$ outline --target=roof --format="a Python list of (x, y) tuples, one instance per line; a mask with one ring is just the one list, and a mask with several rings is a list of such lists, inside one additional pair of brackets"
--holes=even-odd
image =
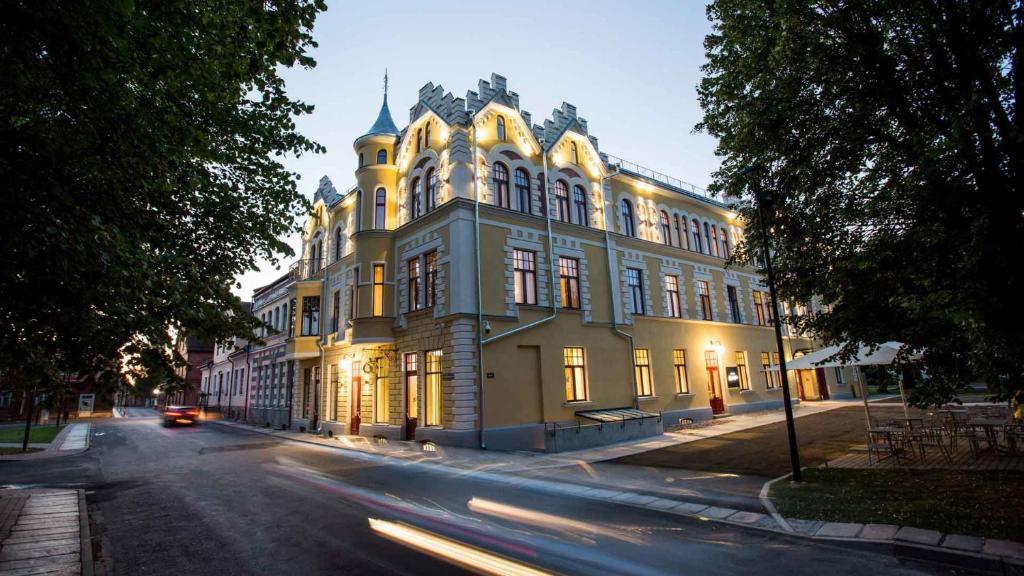
[(364, 136), (377, 135), (388, 135), (399, 136), (399, 131), (392, 118), (387, 101), (387, 95), (385, 94), (382, 106), (375, 122)]

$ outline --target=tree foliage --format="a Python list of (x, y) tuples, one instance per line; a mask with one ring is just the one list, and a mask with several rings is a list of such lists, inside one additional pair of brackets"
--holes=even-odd
[(316, 15), (326, 7), (322, 0), (291, 0), (188, 2), (113, 0), (86, 3), (51, 0), (18, 0), (5, 4), (0, 29), (0, 173), (3, 207), (0, 216), (0, 368), (7, 379), (43, 386), (61, 372), (84, 373), (110, 381), (127, 367), (162, 374), (176, 361), (169, 334), (187, 332), (208, 340), (251, 333), (256, 322), (231, 292), (236, 276), (254, 267), (258, 259), (292, 254), (280, 239), (295, 228), (295, 217), (307, 207), (292, 175), (281, 163), (284, 156), (320, 152), (323, 148), (298, 133), (293, 120), (313, 107), (287, 97), (280, 67), (312, 67), (312, 28)]
[[(816, 298), (826, 311), (795, 321), (800, 328), (814, 330), (830, 342), (903, 342), (923, 352), (930, 380), (915, 390), (918, 403), (945, 401), (971, 378), (983, 378), (1001, 399), (1024, 387), (1024, 308), (1021, 304), (1024, 237), (1024, 138), (1022, 109), (1024, 14), (1020, 1), (923, 0), (905, 1), (715, 0), (707, 10), (715, 29), (705, 40), (707, 60), (698, 93), (706, 115), (698, 127), (719, 138), (718, 154), (725, 156), (712, 188), (738, 199), (742, 214), (754, 227), (759, 224), (751, 190), (760, 185), (774, 197), (765, 221), (772, 228), (780, 298), (803, 303)], [(760, 237), (751, 234), (739, 257), (758, 253)], [(750, 164), (763, 168), (750, 177), (740, 174)]]

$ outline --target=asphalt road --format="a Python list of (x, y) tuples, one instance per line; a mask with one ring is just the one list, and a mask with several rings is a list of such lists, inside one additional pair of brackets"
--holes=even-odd
[(501, 485), (470, 475), (453, 475), (397, 461), (274, 439), (268, 436), (209, 423), (193, 428), (163, 428), (151, 411), (133, 410), (132, 417), (95, 423), (90, 450), (77, 456), (32, 461), (0, 462), (0, 484), (85, 488), (98, 542), (99, 572), (117, 575), (184, 574), (462, 574), (460, 567), (489, 568), (491, 572), (531, 574), (533, 569), (568, 574), (831, 574), (953, 574), (940, 566), (901, 561), (883, 552), (821, 543), (627, 507)]

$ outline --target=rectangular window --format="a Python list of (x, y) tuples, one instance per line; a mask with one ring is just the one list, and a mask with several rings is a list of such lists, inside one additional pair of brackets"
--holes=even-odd
[(649, 349), (637, 348), (634, 352), (635, 373), (637, 392), (637, 396), (642, 397), (648, 397), (653, 396), (653, 388), (651, 375), (650, 358)]
[(404, 360), (405, 383), (407, 391), (407, 403), (406, 410), (408, 418), (413, 419), (418, 418), (418, 383), (417, 356), (417, 352), (405, 353)]
[(331, 324), (332, 332), (337, 333), (339, 329), (341, 309), (340, 298), (341, 293), (340, 290), (335, 290), (332, 295), (332, 315)]
[(741, 323), (741, 318), (740, 311), (736, 287), (731, 285), (727, 285), (727, 295), (729, 303), (730, 321), (734, 323)]
[(838, 366), (834, 368), (835, 376), (836, 381), (837, 385), (845, 385), (845, 378), (843, 368)]
[[(781, 387), (781, 371), (779, 370), (766, 371), (767, 388), (777, 388)], [(779, 363), (779, 356), (778, 352), (771, 352), (771, 364), (765, 367), (772, 366), (778, 367)], [(762, 364), (764, 365), (768, 360), (768, 352), (762, 352)]]
[(739, 386), (741, 390), (750, 390), (750, 384), (745, 351), (735, 351), (735, 358), (739, 379)]
[(347, 301), (348, 309), (347, 320), (354, 320), (358, 312), (358, 287), (360, 276), (360, 271), (358, 266), (353, 268), (351, 275), (350, 282), (347, 288)]
[(645, 302), (642, 282), (641, 269), (627, 268), (627, 283), (630, 289), (632, 310), (631, 308), (631, 313), (635, 315), (645, 315)]
[(288, 305), (288, 337), (290, 338), (294, 337), (295, 331), (295, 321), (296, 306), (297, 302), (296, 298), (292, 298)]
[(411, 311), (417, 310), (421, 308), (419, 295), (420, 277), (420, 263), (417, 257), (407, 262), (408, 292), (408, 310)]
[(585, 367), (585, 352), (583, 347), (565, 347), (563, 351), (565, 380), (566, 398), (569, 402), (580, 401), (584, 401), (588, 400)]
[(433, 307), (436, 303), (436, 284), (438, 271), (437, 266), (437, 251), (432, 251), (425, 254), (424, 258), (425, 268), (425, 280), (424, 289), (425, 293), (424, 306), (428, 308)]
[(771, 326), (774, 325), (774, 307), (772, 302), (771, 297), (769, 292), (763, 292), (762, 294), (764, 302), (765, 316), (767, 325)]
[(563, 308), (576, 309), (580, 309), (579, 276), (579, 263), (577, 259), (563, 257), (559, 257), (559, 267), (561, 280), (561, 305)]
[(302, 300), (302, 336), (313, 336), (319, 334), (320, 296), (305, 296)]
[(701, 319), (709, 321), (713, 320), (710, 296), (708, 282), (706, 281), (700, 280), (697, 282), (698, 286), (698, 294), (701, 313)]
[(536, 304), (536, 257), (535, 252), (516, 249), (513, 251), (514, 259), (515, 298), (516, 304)]
[(774, 383), (771, 370), (770, 356), (768, 352), (760, 352), (760, 361), (765, 380), (766, 388), (770, 389), (774, 387)]
[(429, 426), (440, 426), (442, 417), (441, 395), (442, 391), (441, 379), (442, 375), (442, 350), (430, 350), (425, 353), (425, 389), (426, 401), (425, 424)]
[(374, 390), (375, 396), (374, 400), (375, 414), (375, 423), (382, 424), (387, 424), (389, 417), (389, 388), (388, 381), (383, 368), (376, 376)]
[(685, 349), (675, 349), (673, 352), (673, 358), (677, 393), (682, 394), (688, 394), (690, 391), (686, 370), (686, 353)]
[(309, 418), (309, 403), (312, 375), (312, 368), (305, 368), (303, 372), (303, 380), (301, 404), (301, 418)]
[(384, 264), (373, 264), (373, 284), (372, 301), (373, 317), (382, 317), (384, 314), (384, 290), (385, 268)]
[(678, 276), (672, 275), (665, 275), (665, 285), (667, 304), (667, 310), (668, 316), (677, 318), (681, 317), (681, 312), (679, 292), (679, 283)]
[(757, 325), (762, 326), (766, 325), (766, 319), (764, 303), (762, 297), (762, 292), (757, 290), (753, 290), (753, 299), (755, 312), (755, 316)]

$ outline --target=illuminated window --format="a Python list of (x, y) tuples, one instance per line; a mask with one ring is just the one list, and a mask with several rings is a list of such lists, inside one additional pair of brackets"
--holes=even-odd
[(429, 350), (425, 354), (425, 425), (430, 426), (440, 426), (442, 417), (441, 397), (442, 393), (442, 350)]
[(556, 207), (556, 218), (562, 222), (570, 222), (569, 202), (568, 191), (568, 186), (566, 182), (562, 180), (558, 180), (555, 185)]
[(576, 185), (573, 192), (575, 210), (576, 212), (576, 223), (582, 226), (589, 226), (589, 221), (586, 197), (586, 192), (582, 186)]
[(426, 202), (426, 211), (428, 212), (432, 210), (436, 207), (437, 200), (438, 180), (435, 168), (429, 168), (427, 171), (424, 179), (426, 188), (425, 192)]
[(424, 258), (425, 268), (425, 285), (424, 289), (425, 295), (424, 302), (424, 306), (429, 308), (434, 306), (436, 302), (437, 259), (437, 251), (432, 251), (425, 254)]
[(583, 347), (565, 347), (563, 351), (565, 380), (566, 398), (568, 402), (583, 401), (588, 400), (585, 367), (585, 352)]
[(563, 308), (576, 309), (580, 308), (579, 279), (579, 263), (577, 259), (564, 257), (560, 257), (559, 260), (561, 299), (561, 304)]
[(731, 256), (731, 248), (729, 240), (729, 236), (728, 232), (726, 228), (720, 229), (721, 253), (721, 257), (727, 259)]
[(409, 419), (416, 419), (418, 416), (418, 386), (417, 355), (416, 351), (404, 354), (404, 364), (405, 384), (407, 392), (407, 401), (406, 412)]
[(577, 144), (574, 142), (571, 143), (571, 147), (572, 163), (579, 165), (579, 153)]
[(528, 214), (532, 212), (530, 193), (530, 177), (528, 172), (521, 168), (516, 168), (514, 176), (514, 181), (517, 195), (518, 210)]
[(506, 140), (505, 120), (503, 116), (499, 115), (497, 118), (497, 139), (502, 141)]
[(750, 390), (750, 384), (745, 351), (735, 351), (735, 357), (737, 369), (739, 377), (739, 385), (741, 390)]
[(374, 226), (377, 229), (386, 229), (386, 200), (387, 194), (385, 188), (380, 188), (376, 190), (375, 199)]
[(667, 310), (668, 316), (677, 318), (681, 317), (681, 313), (678, 276), (672, 275), (665, 275), (665, 285), (667, 304)]
[(373, 316), (381, 318), (384, 314), (384, 287), (385, 269), (384, 264), (373, 264), (373, 289), (372, 296)]
[(756, 321), (757, 325), (762, 326), (766, 325), (766, 319), (765, 308), (762, 296), (762, 292), (757, 290), (753, 290), (753, 299)]
[(697, 219), (692, 219), (691, 222), (692, 225), (691, 228), (692, 237), (693, 241), (689, 248), (694, 251), (699, 252), (703, 252), (703, 247), (701, 243), (700, 230), (700, 225)]
[(388, 154), (386, 149), (380, 149), (377, 153), (377, 164), (387, 164), (388, 160)]
[(651, 375), (650, 358), (649, 350), (644, 348), (638, 348), (634, 350), (635, 373), (637, 392), (637, 396), (642, 397), (648, 397), (653, 396), (653, 388)]
[(536, 304), (536, 264), (535, 260), (536, 256), (534, 252), (524, 250), (516, 249), (513, 251), (514, 269), (514, 274), (515, 300), (517, 304)]
[(631, 297), (631, 313), (635, 315), (641, 315), (645, 314), (645, 307), (644, 290), (643, 290), (641, 270), (633, 268), (627, 268), (627, 284), (630, 290)]
[(421, 214), (421, 201), (420, 178), (417, 177), (413, 179), (410, 190), (410, 219), (418, 218)]
[(319, 335), (320, 296), (307, 296), (302, 298), (302, 317), (301, 336), (312, 336)]
[(727, 285), (727, 294), (730, 316), (730, 321), (734, 323), (741, 323), (741, 318), (740, 311), (736, 287), (731, 285)]
[(715, 225), (711, 225), (710, 229), (711, 231), (711, 236), (709, 241), (709, 245), (711, 249), (712, 254), (717, 257), (720, 256), (719, 250), (717, 229)]
[(686, 353), (685, 349), (675, 349), (673, 352), (673, 359), (675, 375), (676, 392), (680, 394), (687, 394), (690, 392), (686, 370)]
[(699, 280), (697, 281), (698, 293), (701, 311), (701, 320), (713, 320), (708, 281)]
[(386, 367), (382, 368), (378, 368), (378, 372), (375, 377), (374, 394), (375, 422), (379, 424), (387, 424), (389, 420), (389, 400), (390, 402), (388, 379), (386, 375)]
[(662, 241), (665, 245), (672, 245), (672, 240), (669, 217), (667, 213), (663, 210), (660, 213), (660, 222)]
[(635, 227), (632, 204), (628, 200), (624, 199), (621, 202), (621, 214), (623, 222), (623, 234), (631, 237), (635, 237)]
[(504, 208), (511, 208), (509, 181), (509, 175), (507, 167), (504, 164), (495, 162), (493, 166), (493, 173), (494, 191), (497, 205)]
[(418, 258), (413, 258), (407, 262), (408, 310), (413, 311), (421, 308), (419, 295), (420, 269), (420, 263)]

